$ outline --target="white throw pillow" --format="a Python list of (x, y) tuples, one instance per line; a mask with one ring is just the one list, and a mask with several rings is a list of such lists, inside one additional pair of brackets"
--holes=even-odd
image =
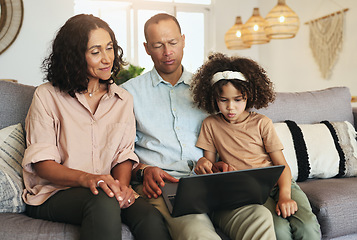
[(0, 130), (0, 212), (23, 212), (25, 209), (25, 204), (22, 199), (21, 195), (23, 190), (22, 171), (21, 165), (25, 148), (25, 141), (24, 132), (21, 124), (17, 124)]
[(287, 121), (283, 123), (274, 123), (275, 128), (280, 139), (284, 147), (283, 153), (290, 168), (292, 173), (293, 179), (299, 181), (303, 181), (309, 178), (320, 178), (343, 177), (357, 176), (357, 150), (356, 131), (350, 122), (329, 122), (325, 121), (317, 124), (301, 124), (299, 125), (292, 121)]

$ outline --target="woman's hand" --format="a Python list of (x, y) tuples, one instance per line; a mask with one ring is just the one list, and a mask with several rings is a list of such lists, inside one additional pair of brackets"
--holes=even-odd
[(119, 203), (121, 208), (126, 208), (133, 204), (135, 201), (134, 191), (129, 187), (125, 185), (121, 185), (119, 181), (114, 179), (111, 175), (95, 175), (86, 173), (80, 178), (80, 182), (83, 187), (89, 187), (93, 194), (98, 195), (98, 187), (102, 188), (103, 191), (110, 197), (115, 197)]
[(102, 188), (105, 193), (110, 197), (115, 197), (119, 203), (121, 207), (129, 207), (135, 200), (133, 190), (129, 186), (132, 162), (129, 160), (115, 166), (115, 176), (119, 176), (121, 177), (120, 181), (115, 179), (112, 175), (97, 175), (69, 168), (58, 163), (52, 160), (46, 160), (48, 161), (43, 161), (33, 164), (33, 168), (40, 177), (49, 181), (54, 184), (69, 187), (82, 187), (89, 188), (92, 193), (96, 195), (98, 194), (98, 187)]
[[(117, 199), (119, 198), (119, 203), (121, 208), (126, 208), (132, 205), (135, 201), (135, 197), (133, 189), (129, 186), (129, 187), (125, 185), (120, 185), (121, 194), (119, 195)], [(117, 180), (119, 184), (119, 182), (117, 179), (116, 182)]]
[(208, 174), (213, 173), (212, 169), (213, 165), (213, 163), (205, 157), (201, 157), (197, 162), (196, 166), (194, 170), (195, 173), (198, 174)]
[(119, 195), (120, 191), (119, 183), (115, 181), (111, 175), (97, 175), (89, 173), (74, 169), (69, 168), (56, 162), (52, 160), (46, 160), (48, 161), (43, 161), (33, 164), (33, 167), (38, 176), (49, 181), (54, 184), (67, 187), (82, 187), (89, 188), (94, 195), (98, 194), (97, 187), (101, 187), (104, 191), (109, 197), (113, 197)]
[(110, 197), (112, 197), (116, 196), (118, 200), (121, 191), (119, 182), (114, 179), (111, 175), (97, 175), (83, 172), (83, 173), (79, 178), (79, 182), (80, 186), (89, 188), (93, 194), (97, 195), (98, 193), (97, 187), (98, 189), (98, 187), (102, 188), (105, 193)]
[(276, 212), (278, 216), (282, 216), (284, 218), (290, 217), (292, 215), (298, 210), (298, 207), (296, 202), (290, 198), (282, 198), (280, 197), (278, 202), (276, 206)]

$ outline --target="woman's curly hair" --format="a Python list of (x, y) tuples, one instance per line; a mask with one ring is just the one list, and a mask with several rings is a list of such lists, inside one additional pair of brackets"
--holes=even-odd
[[(208, 57), (208, 61), (203, 64), (194, 75), (191, 87), (194, 102), (197, 104), (198, 108), (202, 109), (211, 114), (219, 112), (219, 109), (216, 101), (220, 96), (222, 92), (222, 87), (230, 81), (237, 90), (241, 91), (243, 98), (247, 100), (246, 109), (255, 108), (257, 109), (267, 107), (269, 103), (275, 101), (275, 93), (273, 86), (264, 69), (253, 60), (247, 58), (232, 56), (234, 57), (229, 57), (221, 53), (214, 53)], [(235, 71), (240, 72), (243, 74), (247, 81), (243, 81), (235, 79), (224, 79), (212, 84), (212, 78), (215, 73), (225, 71)]]
[[(114, 53), (114, 60), (111, 72), (115, 75), (119, 72), (122, 66), (126, 64), (123, 59), (123, 50), (118, 44), (116, 39), (114, 33), (107, 23), (99, 18), (89, 14), (80, 14), (70, 18), (59, 30), (52, 44), (52, 51), (48, 57), (42, 62), (42, 69), (46, 75), (45, 79), (52, 83), (52, 85), (58, 87), (61, 91), (69, 93), (73, 98), (76, 92), (81, 92), (87, 90), (88, 82), (88, 75), (87, 64), (85, 55), (89, 38), (90, 31), (100, 28), (102, 28), (108, 32), (113, 43)], [(111, 85), (114, 81), (100, 81)]]

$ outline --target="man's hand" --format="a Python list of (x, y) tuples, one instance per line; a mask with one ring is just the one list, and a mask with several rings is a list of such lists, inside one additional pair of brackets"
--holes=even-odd
[(218, 172), (222, 172), (235, 171), (236, 169), (232, 166), (228, 164), (223, 162), (224, 161), (218, 161), (213, 164), (212, 169), (214, 173)]
[(145, 195), (149, 198), (153, 197), (156, 198), (162, 194), (160, 187), (163, 187), (165, 184), (165, 180), (172, 182), (178, 182), (179, 180), (173, 177), (163, 170), (157, 167), (153, 167), (151, 166), (146, 168), (144, 174), (143, 187), (143, 191)]

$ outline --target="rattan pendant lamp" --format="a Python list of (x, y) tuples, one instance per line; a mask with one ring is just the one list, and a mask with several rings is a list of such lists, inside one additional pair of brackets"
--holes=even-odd
[(270, 40), (267, 36), (265, 30), (266, 24), (266, 20), (262, 17), (261, 17), (259, 12), (259, 8), (254, 8), (253, 13), (253, 14), (243, 26), (242, 34), (243, 42), (250, 45), (253, 44), (264, 44), (269, 42)]
[(268, 38), (275, 39), (281, 39), (294, 38), (299, 28), (299, 24), (300, 24), (298, 15), (289, 7), (286, 5), (285, 0), (278, 0), (278, 4), (268, 13), (265, 19), (267, 24), (265, 30)]
[(242, 37), (242, 30), (243, 24), (240, 16), (237, 16), (236, 19), (235, 24), (226, 32), (224, 40), (225, 40), (226, 47), (231, 50), (233, 50), (246, 49), (251, 47), (250, 45), (243, 42)]

